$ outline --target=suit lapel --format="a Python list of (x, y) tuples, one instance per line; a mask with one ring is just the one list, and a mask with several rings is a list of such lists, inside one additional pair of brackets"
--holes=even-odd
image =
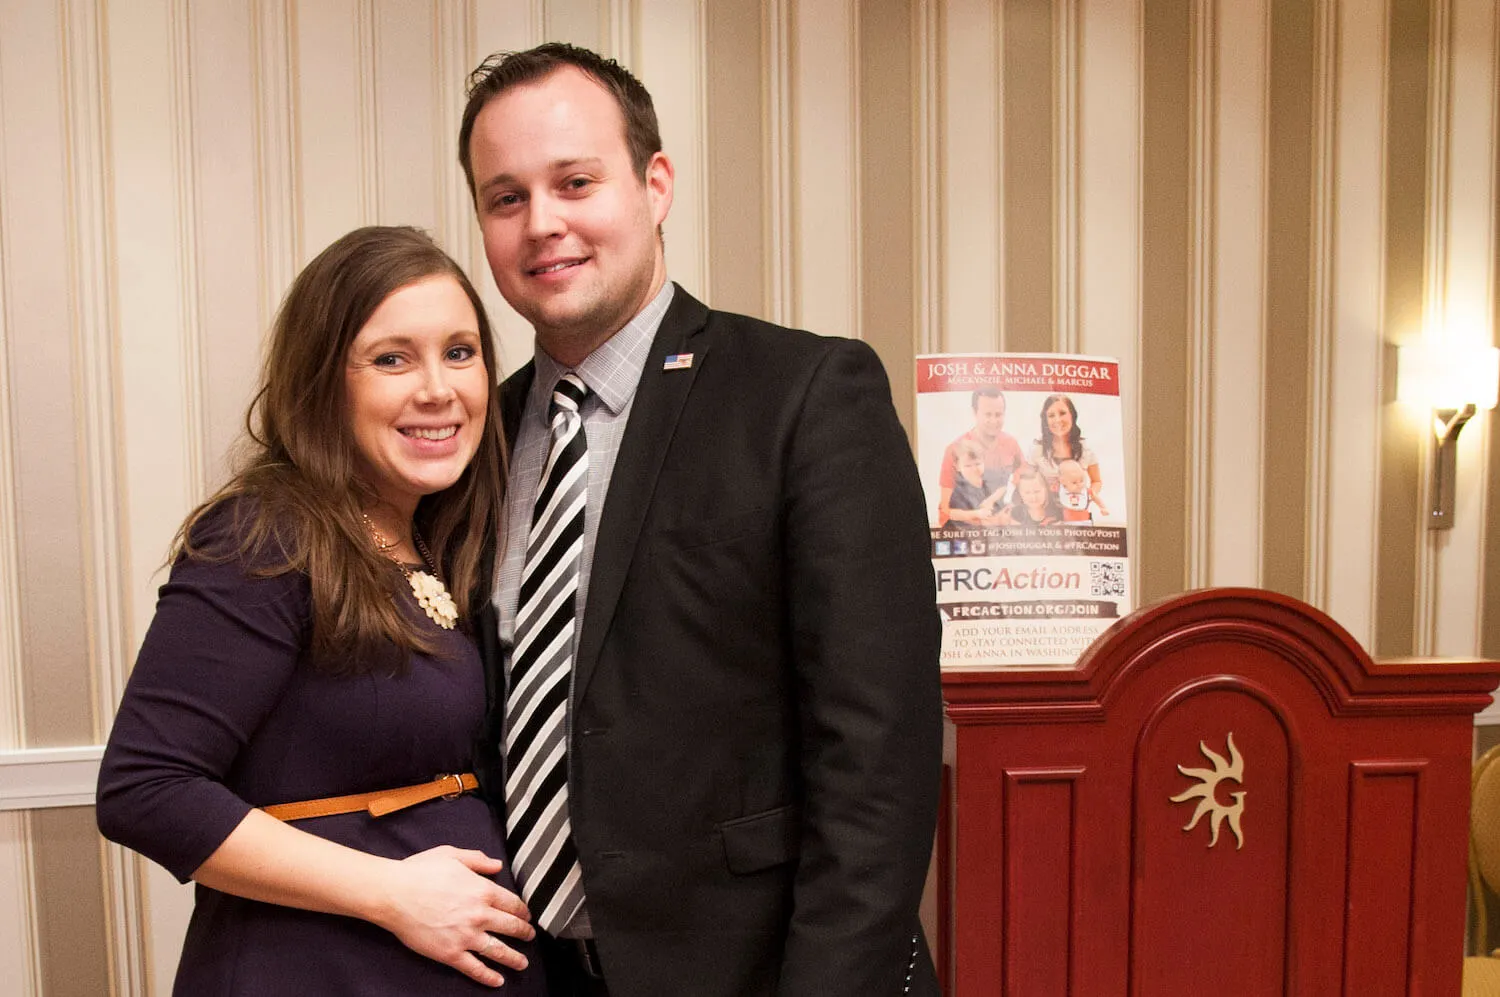
[[(503, 667), (503, 657), (499, 644), (498, 617), (492, 599), (499, 561), (504, 556), (501, 547), (505, 537), (507, 509), (501, 505), (496, 535), (491, 539), (483, 557), (480, 576), (484, 583), (476, 594), (476, 602), (470, 609), (474, 621), (475, 637), (484, 666), (487, 702), (493, 706), (502, 696), (504, 684), (501, 674)], [(535, 372), (534, 363), (529, 362), (498, 386), (502, 436), (507, 469), (509, 464), (509, 454), (513, 450), (526, 400)]]
[[(708, 319), (708, 309), (677, 285), (672, 301), (654, 340), (633, 399), (629, 417), (616, 460), (596, 535), (583, 628), (575, 654), (574, 703), (581, 702), (596, 666), (603, 639), (611, 624), (663, 461), (693, 382), (706, 359), (708, 338), (699, 335)], [(693, 353), (692, 366), (668, 371), (661, 369), (667, 355)]]
[(525, 365), (509, 377), (499, 386), (500, 396), (499, 401), (507, 458), (514, 447), (529, 391), (535, 376), (535, 361), (528, 361)]

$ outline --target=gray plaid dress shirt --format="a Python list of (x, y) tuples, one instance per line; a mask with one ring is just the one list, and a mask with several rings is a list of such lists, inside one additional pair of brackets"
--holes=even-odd
[[(669, 279), (641, 312), (574, 369), (590, 390), (581, 408), (589, 462), (583, 546), (575, 608), (574, 652), (583, 626), (597, 527), (633, 399), (656, 333), (674, 294), (674, 286)], [(535, 373), (518, 428), (509, 471), (499, 571), (494, 597), (508, 689), (519, 587), (534, 503), (550, 445), (547, 417), (553, 388), (567, 370), (537, 345), (534, 355)], [(590, 937), (587, 900), (561, 936)], [(570, 736), (572, 704), (570, 692), (568, 723)]]

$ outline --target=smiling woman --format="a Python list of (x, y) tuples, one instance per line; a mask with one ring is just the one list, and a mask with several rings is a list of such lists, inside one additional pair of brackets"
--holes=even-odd
[(487, 713), (486, 684), (468, 623), (472, 606), (488, 598), (482, 553), (497, 531), (502, 459), (490, 373), (494, 367), (489, 326), (476, 293), (460, 269), (420, 231), (406, 228), (364, 228), (348, 234), (315, 258), (292, 284), (274, 325), (240, 472), (182, 525), (173, 566), (124, 696), (101, 767), (97, 811), (101, 831), (200, 885), (177, 976), (176, 994), (300, 993), (315, 978), (320, 993), (461, 994), (504, 984), (509, 995), (540, 994), (539, 969), (526, 971), (534, 932), (506, 865), (504, 831), (474, 790), (475, 745)]
[(399, 521), (410, 522), (420, 498), (454, 485), (477, 451), (485, 425), (490, 381), (475, 307), (456, 278), (446, 274), (426, 278), (395, 291), (375, 310), (348, 348), (344, 382), (348, 398), (350, 423), (361, 477), (376, 493), (383, 513), (392, 520), (399, 536)]
[(1074, 509), (1085, 508), (1088, 501), (1099, 502), (1102, 485), (1098, 458), (1087, 445), (1079, 425), (1076, 405), (1068, 395), (1049, 395), (1044, 399), (1040, 419), (1041, 433), (1035, 441), (1030, 454), (1030, 463), (1045, 477), (1048, 489), (1056, 494), (1061, 486), (1064, 465), (1075, 464), (1086, 472), (1088, 481), (1087, 498), (1083, 506), (1073, 505)]

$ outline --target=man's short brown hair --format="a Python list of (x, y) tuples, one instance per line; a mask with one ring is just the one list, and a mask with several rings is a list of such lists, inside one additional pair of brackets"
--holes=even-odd
[(615, 99), (624, 119), (625, 138), (634, 171), (644, 180), (651, 158), (662, 149), (658, 122), (650, 94), (630, 72), (613, 59), (607, 59), (588, 49), (561, 42), (549, 42), (524, 51), (491, 54), (469, 75), (466, 101), (459, 138), (459, 157), (472, 197), (477, 193), (470, 152), (470, 141), (477, 116), (489, 101), (518, 86), (538, 81), (568, 65), (579, 69), (600, 85)]

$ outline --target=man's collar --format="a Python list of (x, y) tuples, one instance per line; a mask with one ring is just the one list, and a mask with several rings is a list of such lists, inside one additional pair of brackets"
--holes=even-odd
[(557, 362), (538, 343), (534, 352), (536, 375), (534, 390), (539, 389), (548, 396), (559, 378), (570, 369), (579, 375), (589, 389), (612, 414), (619, 415), (633, 395), (653, 339), (673, 299), (675, 287), (671, 280), (664, 280), (662, 287), (642, 309), (616, 333), (597, 347), (576, 367), (568, 368)]

